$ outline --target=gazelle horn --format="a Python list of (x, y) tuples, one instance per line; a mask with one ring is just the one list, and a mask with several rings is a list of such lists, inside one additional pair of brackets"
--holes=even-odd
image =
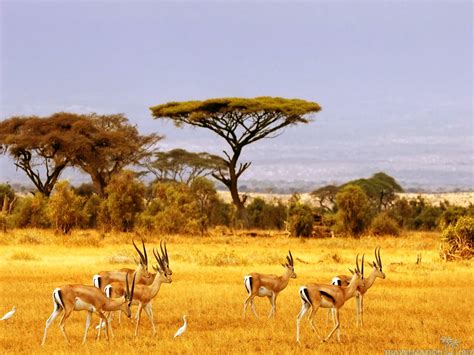
[(147, 265), (147, 261), (142, 253), (138, 248), (134, 242), (133, 238), (132, 241), (132, 243), (140, 257), (141, 261), (141, 263), (145, 265), (145, 266)]
[(381, 249), (379, 246), (378, 251), (378, 260), (380, 267), (381, 268), (382, 268), (382, 264), (380, 254), (380, 249)]

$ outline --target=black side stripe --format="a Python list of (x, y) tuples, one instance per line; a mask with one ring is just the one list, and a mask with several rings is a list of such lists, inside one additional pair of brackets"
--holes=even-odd
[(335, 298), (331, 295), (328, 293), (324, 291), (320, 290), (319, 293), (320, 291), (321, 296), (323, 296), (331, 300), (331, 301), (334, 305), (336, 302)]
[(58, 292), (58, 296), (61, 303), (58, 305), (62, 308), (64, 308), (64, 303), (63, 301), (61, 289), (59, 289)]
[(302, 291), (305, 295), (306, 301), (307, 299), (312, 306), (311, 298), (310, 300), (308, 289), (305, 286)]

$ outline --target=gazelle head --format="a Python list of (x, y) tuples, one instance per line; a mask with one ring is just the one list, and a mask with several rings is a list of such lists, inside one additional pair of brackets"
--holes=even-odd
[(153, 253), (157, 262), (157, 265), (153, 265), (153, 267), (157, 273), (158, 274), (154, 277), (156, 278), (157, 277), (163, 282), (167, 283), (171, 283), (172, 281), (171, 274), (168, 273), (168, 269), (165, 265), (164, 259), (164, 255), (160, 256), (158, 251), (155, 249), (153, 249)]
[(142, 240), (143, 253), (141, 252), (132, 239), (133, 246), (134, 246), (139, 256), (139, 260), (137, 262), (138, 266), (141, 270), (140, 271), (140, 275), (139, 277), (143, 278), (146, 282), (150, 281), (150, 283), (151, 283), (153, 279), (153, 275), (151, 275), (148, 269), (148, 259), (145, 245), (143, 239)]
[(124, 298), (124, 302), (121, 308), (121, 311), (125, 313), (129, 319), (131, 316), (131, 311), (130, 307), (131, 307), (133, 301), (134, 287), (135, 283), (136, 273), (134, 273), (131, 291), (129, 287), (128, 277), (125, 277), (125, 281), (126, 287)]
[(374, 268), (375, 277), (381, 277), (379, 278), (385, 279), (386, 277), (385, 273), (382, 270), (382, 264), (380, 254), (380, 247), (376, 247), (374, 251), (375, 259), (376, 261), (368, 264)]
[(284, 265), (283, 263), (282, 266), (286, 269), (290, 276), (290, 278), (297, 278), (297, 276), (295, 272), (294, 271), (294, 261), (292, 256), (291, 251), (289, 251), (289, 255), (286, 257), (287, 261)]
[(358, 258), (359, 254), (357, 254), (356, 259), (356, 268), (355, 270), (349, 269), (349, 270), (353, 276), (352, 279), (353, 281), (355, 278), (357, 287), (365, 287), (364, 272), (364, 259), (365, 255), (362, 256), (362, 267), (360, 270), (359, 265)]
[(163, 264), (166, 269), (166, 271), (168, 275), (172, 275), (172, 271), (170, 268), (169, 263), (169, 259), (166, 244), (166, 242), (160, 241), (160, 246), (162, 257)]

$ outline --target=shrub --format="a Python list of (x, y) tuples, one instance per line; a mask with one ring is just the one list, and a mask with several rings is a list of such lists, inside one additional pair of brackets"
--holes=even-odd
[(372, 221), (371, 226), (371, 230), (374, 235), (385, 235), (398, 236), (400, 233), (400, 229), (396, 221), (392, 218), (385, 212), (381, 212)]
[(366, 230), (366, 229), (370, 224), (372, 212), (370, 203), (368, 198), (361, 187), (353, 185), (347, 185), (339, 191), (335, 198), (338, 206), (338, 210), (336, 218), (337, 222), (337, 228), (340, 232), (352, 235), (359, 235)]
[(312, 235), (314, 219), (311, 207), (298, 201), (293, 203), (289, 206), (288, 217), (288, 227), (290, 232), (293, 236), (300, 237), (308, 237)]
[(50, 227), (50, 222), (46, 212), (48, 199), (40, 193), (36, 193), (34, 196), (30, 196), (18, 199), (17, 203), (15, 204), (11, 218), (11, 222), (14, 227), (22, 228), (26, 227), (37, 228), (46, 228)]
[(134, 225), (137, 215), (144, 210), (144, 200), (145, 188), (142, 182), (136, 179), (135, 173), (128, 171), (124, 171), (114, 175), (105, 190), (107, 197), (105, 201), (101, 206), (101, 212), (99, 218), (105, 229), (110, 228), (122, 231), (129, 231), (133, 230)]
[(196, 233), (201, 231), (202, 225), (200, 220), (201, 214), (198, 203), (189, 186), (184, 183), (170, 182), (157, 182), (154, 186), (154, 198), (140, 216), (139, 220), (140, 227), (148, 229), (152, 229), (162, 233), (174, 234), (183, 233)]
[(66, 235), (75, 226), (80, 225), (84, 217), (83, 212), (84, 199), (77, 195), (67, 181), (61, 181), (56, 184), (53, 192), (49, 199), (48, 203), (47, 212), (51, 222), (55, 226), (56, 230)]
[(286, 216), (286, 208), (279, 199), (273, 203), (267, 203), (264, 199), (260, 198), (255, 198), (247, 207), (247, 213), (249, 221), (249, 225), (251, 228), (268, 229), (281, 229), (284, 227), (284, 223)]
[(468, 216), (464, 216), (459, 218), (456, 224), (448, 226), (442, 233), (442, 238), (443, 244), (441, 245), (440, 256), (447, 261), (457, 259), (471, 259), (474, 255), (474, 217)]

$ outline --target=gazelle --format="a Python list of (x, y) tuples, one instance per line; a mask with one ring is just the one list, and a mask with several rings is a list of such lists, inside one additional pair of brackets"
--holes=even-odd
[(313, 321), (313, 317), (319, 308), (330, 308), (335, 310), (335, 322), (334, 327), (323, 341), (324, 342), (328, 341), (336, 330), (338, 330), (338, 340), (340, 343), (340, 332), (339, 311), (347, 300), (353, 296), (357, 288), (364, 285), (363, 274), (364, 255), (362, 258), (362, 272), (359, 268), (358, 257), (357, 255), (356, 262), (356, 269), (348, 286), (344, 287), (330, 285), (311, 283), (301, 287), (299, 293), (302, 303), (302, 307), (297, 317), (296, 324), (296, 341), (300, 343), (300, 321), (307, 311), (311, 308), (311, 311), (308, 317), (310, 324), (314, 332), (316, 330)]
[[(60, 313), (64, 311), (63, 315), (60, 321), (59, 326), (67, 342), (70, 342), (65, 331), (65, 323), (73, 311), (87, 310), (88, 314), (86, 320), (86, 325), (83, 339), (83, 343), (85, 343), (93, 312), (97, 313), (102, 320), (107, 320), (103, 312), (120, 310), (127, 314), (128, 317), (131, 317), (131, 313), (130, 306), (133, 301), (133, 297), (135, 284), (135, 275), (133, 278), (131, 292), (129, 288), (128, 278), (125, 278), (126, 290), (125, 295), (119, 298), (114, 299), (110, 299), (99, 289), (93, 286), (74, 284), (66, 285), (55, 289), (52, 295), (53, 299), (54, 309), (52, 313), (46, 322), (44, 333), (41, 345), (44, 345), (46, 338), (48, 329), (52, 323)], [(106, 338), (108, 341), (108, 325), (106, 325)]]
[[(171, 283), (172, 281), (171, 275), (167, 273), (169, 266), (167, 267), (164, 261), (165, 255), (161, 256), (154, 248), (153, 253), (157, 262), (157, 266), (153, 265), (153, 267), (157, 273), (151, 285), (139, 284), (135, 285), (133, 304), (138, 304), (137, 318), (135, 330), (135, 336), (138, 336), (138, 328), (140, 323), (142, 310), (144, 310), (152, 325), (154, 335), (156, 334), (156, 330), (154, 322), (151, 304), (151, 300), (158, 294), (162, 283)], [(106, 286), (106, 290), (110, 297), (117, 297), (122, 295), (125, 291), (123, 282), (114, 282)], [(110, 314), (109, 316), (109, 322), (111, 321)]]
[(279, 293), (285, 289), (289, 282), (290, 278), (296, 278), (297, 276), (294, 270), (294, 261), (290, 250), (287, 258), (287, 262), (281, 265), (286, 269), (282, 276), (254, 273), (244, 276), (244, 284), (248, 293), (248, 298), (244, 301), (243, 312), (243, 318), (246, 318), (246, 310), (249, 302), (254, 315), (258, 318), (254, 305), (254, 299), (256, 296), (261, 297), (267, 297), (271, 305), (271, 308), (268, 317), (269, 318), (275, 315), (276, 311), (276, 300)]
[(116, 281), (120, 281), (124, 282), (127, 277), (130, 282), (135, 272), (140, 275), (137, 279), (137, 284), (141, 283), (152, 284), (154, 276), (150, 274), (148, 270), (148, 259), (145, 245), (142, 239), (143, 253), (138, 249), (133, 240), (132, 241), (133, 245), (139, 255), (139, 261), (136, 269), (127, 268), (123, 268), (119, 270), (111, 271), (102, 271), (97, 274), (93, 276), (93, 283), (98, 289), (104, 290), (105, 286), (110, 283)]
[[(376, 278), (380, 278), (385, 279), (386, 277), (385, 273), (382, 270), (382, 263), (380, 255), (380, 247), (376, 247), (374, 251), (375, 259), (377, 261), (368, 264), (373, 268), (369, 276), (365, 278), (364, 282), (364, 286), (359, 287), (355, 293), (356, 303), (356, 325), (360, 325), (363, 326), (363, 298), (365, 294), (368, 290), (375, 282)], [(346, 286), (350, 283), (351, 276), (345, 275), (339, 275), (332, 279), (332, 284), (340, 286)]]

